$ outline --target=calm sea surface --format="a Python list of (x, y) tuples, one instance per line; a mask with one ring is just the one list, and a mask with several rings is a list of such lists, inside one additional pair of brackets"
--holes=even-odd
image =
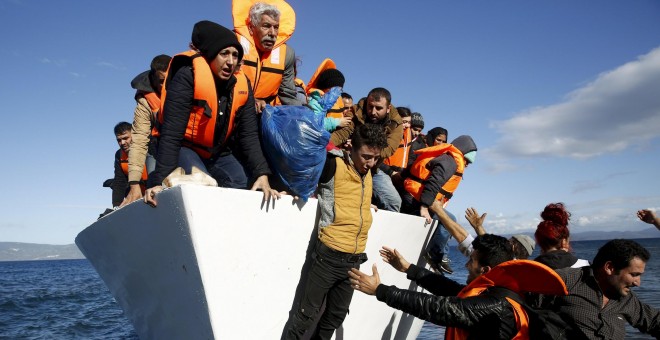
[[(137, 339), (137, 335), (106, 287), (87, 260), (62, 260), (51, 261), (0, 262), (0, 339)], [(660, 258), (660, 239), (643, 239), (638, 241), (648, 249), (654, 257), (648, 262), (641, 286), (635, 290), (644, 302), (656, 308), (660, 308)], [(606, 241), (571, 242), (575, 253), (579, 258), (592, 259), (598, 248)], [(454, 249), (451, 257), (455, 272), (451, 277), (460, 282), (464, 282), (467, 274), (464, 269), (465, 258)], [(426, 322), (418, 339), (443, 339), (444, 328)], [(628, 328), (628, 339), (653, 339), (640, 333), (632, 328)]]

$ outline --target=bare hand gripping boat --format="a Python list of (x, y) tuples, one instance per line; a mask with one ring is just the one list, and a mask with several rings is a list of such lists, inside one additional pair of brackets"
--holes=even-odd
[[(262, 196), (260, 192), (183, 184), (158, 194), (158, 208), (153, 208), (141, 202), (135, 202), (95, 222), (77, 236), (76, 243), (107, 285), (141, 339), (279, 339), (290, 312), (297, 304), (306, 273), (305, 261), (316, 237), (317, 201), (311, 198), (306, 204), (296, 205), (290, 196), (284, 196), (271, 207), (261, 206)], [(383, 245), (395, 247), (412, 262), (424, 265), (421, 253), (431, 234), (432, 225), (425, 225), (423, 218), (379, 210), (373, 213), (374, 218), (367, 245), (368, 261), (360, 268), (370, 274), (372, 264), (377, 263), (382, 282), (421, 291), (401, 274), (381, 260), (378, 251)], [(416, 339), (424, 322), (391, 308), (371, 296), (356, 292), (351, 303), (350, 312), (343, 325), (335, 334), (335, 339)]]

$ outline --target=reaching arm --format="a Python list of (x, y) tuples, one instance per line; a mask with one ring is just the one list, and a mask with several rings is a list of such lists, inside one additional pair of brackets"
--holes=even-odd
[(638, 218), (642, 221), (649, 224), (653, 224), (654, 226), (660, 230), (660, 217), (657, 217), (654, 212), (648, 209), (642, 209), (644, 210), (639, 210), (637, 213)]

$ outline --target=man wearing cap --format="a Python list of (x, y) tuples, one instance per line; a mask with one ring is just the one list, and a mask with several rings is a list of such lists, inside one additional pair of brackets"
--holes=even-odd
[(424, 123), (423, 116), (417, 112), (413, 112), (411, 116), (411, 133), (412, 139), (410, 145), (410, 149), (408, 161), (408, 167), (413, 164), (417, 156), (414, 152), (417, 150), (422, 149), (427, 147), (425, 140), (425, 136), (422, 132), (424, 128)]
[[(261, 189), (264, 193), (264, 200), (269, 201), (272, 196), (279, 197), (279, 193), (271, 189), (267, 176), (271, 173), (261, 148), (257, 119), (252, 91), (244, 74), (236, 70), (243, 56), (243, 50), (232, 31), (214, 22), (200, 20), (193, 28), (191, 50), (176, 55), (172, 60), (161, 98), (163, 106), (158, 115), (157, 131), (157, 162), (155, 171), (149, 175), (145, 202), (156, 205), (155, 195), (162, 190), (161, 182), (179, 165), (189, 174), (194, 166), (212, 176), (221, 187), (240, 188), (246, 189), (251, 181), (246, 173), (245, 167), (254, 181), (251, 190)], [(245, 161), (242, 165), (233, 154), (237, 151)]]
[(292, 8), (283, 0), (272, 0), (267, 3), (248, 1), (233, 1), (232, 8), (235, 30), (245, 55), (241, 68), (250, 81), (254, 94), (257, 111), (261, 112), (266, 104), (300, 105), (304, 104), (297, 100), (295, 82), (295, 51), (285, 43), (292, 36), (295, 26), (295, 14)]

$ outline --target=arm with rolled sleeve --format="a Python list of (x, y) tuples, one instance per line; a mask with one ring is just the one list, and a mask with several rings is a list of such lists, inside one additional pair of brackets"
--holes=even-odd
[(141, 180), (146, 158), (151, 130), (152, 112), (147, 100), (142, 96), (138, 96), (137, 103), (134, 112), (134, 118), (132, 128), (132, 139), (130, 151), (128, 158), (128, 178), (129, 182), (138, 182)]

